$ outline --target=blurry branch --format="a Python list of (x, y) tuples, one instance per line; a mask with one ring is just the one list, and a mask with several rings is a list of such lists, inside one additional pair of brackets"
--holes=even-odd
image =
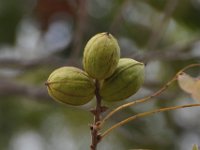
[(176, 51), (150, 51), (152, 52), (144, 53), (139, 55), (135, 55), (131, 56), (134, 58), (138, 58), (136, 59), (144, 62), (147, 62), (155, 60), (170, 61), (185, 60), (183, 61), (190, 60), (199, 60), (200, 58), (200, 56), (195, 56), (188, 52), (183, 53)]
[(56, 57), (47, 57), (45, 58), (38, 59), (32, 60), (28, 60), (12, 59), (14, 58), (10, 59), (2, 58), (0, 60), (0, 67), (6, 67), (22, 69), (27, 69), (37, 67), (43, 65), (45, 66), (46, 65), (50, 67), (57, 67), (65, 65), (71, 65), (75, 62), (73, 61), (81, 61), (78, 59), (73, 59), (65, 58), (67, 59)]
[[(199, 36), (198, 38), (194, 39), (187, 43), (183, 45), (178, 45), (176, 44), (168, 47), (162, 50), (149, 51), (147, 52), (136, 54), (132, 55), (131, 57), (135, 58), (140, 61), (147, 62), (154, 60), (170, 61), (177, 60), (200, 60), (200, 56), (194, 56), (190, 51), (195, 43), (199, 41), (200, 41), (200, 40)], [(77, 68), (81, 66), (81, 59), (77, 58), (62, 58), (53, 56), (49, 57), (51, 56), (48, 57), (34, 60), (28, 60), (12, 59), (0, 58), (0, 67), (7, 67), (21, 69), (27, 69), (40, 66), (42, 65), (47, 66), (53, 67), (57, 67), (65, 65), (74, 65), (74, 62), (78, 62), (76, 64)]]
[(195, 43), (199, 42), (200, 41), (200, 37), (198, 35), (198, 37), (194, 39), (183, 45), (181, 45), (175, 44), (164, 49), (160, 50), (149, 51), (141, 54), (135, 54), (131, 56), (134, 58), (138, 58), (136, 59), (142, 61), (146, 62), (154, 60), (170, 61), (177, 60), (189, 60), (194, 59), (198, 60), (200, 57), (200, 56), (194, 56), (190, 51)]
[(71, 58), (79, 58), (80, 51), (81, 49), (81, 45), (83, 37), (84, 32), (85, 30), (87, 19), (87, 7), (86, 9), (87, 4), (87, 0), (79, 0), (78, 3), (79, 4), (77, 10), (76, 26), (74, 36), (72, 40), (72, 49)]
[[(4, 79), (4, 81), (0, 81), (0, 97), (5, 96), (22, 96), (27, 97), (38, 100), (46, 100), (50, 99), (50, 98), (47, 93), (46, 87), (44, 86), (38, 86), (26, 85), (19, 83), (17, 83), (12, 80), (13, 81), (8, 81), (8, 79)], [(166, 94), (163, 95), (158, 98), (167, 99), (172, 99), (176, 97), (177, 96), (177, 92), (176, 95)], [(152, 87), (156, 88), (154, 83), (148, 83), (150, 82), (146, 83), (145, 83), (144, 87), (152, 89)], [(160, 85), (161, 84), (156, 83), (156, 87)]]
[(36, 99), (37, 100), (41, 100), (43, 101), (49, 99), (49, 97), (46, 91), (45, 86), (43, 87), (38, 87), (30, 86), (29, 84), (29, 86), (17, 83), (16, 83), (9, 81), (0, 81), (0, 96), (15, 96), (20, 95), (18, 96), (23, 96)]
[(116, 33), (118, 29), (118, 27), (119, 29), (121, 24), (122, 26), (123, 21), (124, 23), (122, 14), (124, 10), (125, 9), (126, 9), (130, 2), (130, 0), (123, 0), (125, 1), (121, 1), (123, 2), (121, 3), (119, 8), (117, 8), (116, 12), (110, 26), (110, 29), (109, 29), (111, 33)]
[[(165, 49), (161, 51), (160, 50), (150, 51), (142, 53), (132, 55), (131, 57), (135, 58), (140, 61), (147, 62), (155, 60), (169, 61), (178, 60), (183, 60), (181, 61), (190, 60), (200, 60), (200, 56), (194, 56), (190, 51), (186, 52), (184, 51), (191, 48), (194, 43), (189, 43), (184, 46), (173, 46)], [(47, 57), (45, 58), (33, 60), (25, 60), (0, 58), (0, 67), (3, 68), (7, 67), (11, 68), (24, 69), (28, 69), (44, 65), (44, 66), (57, 67), (65, 65), (74, 65), (74, 62), (78, 62), (76, 64), (77, 68), (81, 66), (81, 59), (77, 58), (72, 59), (66, 58), (67, 59), (56, 57)]]
[(179, 52), (183, 51), (187, 51), (191, 50), (194, 44), (198, 42), (200, 42), (200, 35), (198, 35), (192, 39), (184, 44), (181, 45), (176, 43), (172, 45), (167, 47), (164, 49), (162, 50), (167, 51), (181, 51)]
[(168, 25), (170, 18), (174, 11), (178, 3), (178, 0), (169, 0), (164, 10), (164, 15), (157, 27), (154, 29), (152, 35), (151, 34), (148, 42), (147, 47), (147, 48), (151, 50), (155, 48), (156, 48), (156, 47), (160, 40), (164, 31), (164, 28), (165, 30), (167, 25)]

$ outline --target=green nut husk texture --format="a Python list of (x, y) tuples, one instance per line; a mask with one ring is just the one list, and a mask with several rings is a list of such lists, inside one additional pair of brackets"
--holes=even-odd
[(58, 69), (57, 69), (51, 73), (46, 83), (49, 95), (55, 100), (66, 104), (74, 105), (76, 106), (85, 104), (91, 100), (94, 96), (95, 86), (93, 80), (88, 75), (88, 74), (81, 70), (77, 68), (73, 67), (62, 67)]
[(83, 63), (84, 69), (92, 78), (100, 80), (105, 79), (112, 75), (112, 74), (116, 68), (120, 57), (120, 49), (117, 40), (109, 33), (99, 33), (91, 38), (86, 45), (84, 50), (83, 59)]
[(137, 92), (143, 83), (144, 81), (144, 64), (139, 62), (132, 59), (127, 58), (123, 58), (121, 59), (120, 59), (116, 70), (115, 71), (112, 76), (111, 76), (105, 80), (104, 81), (100, 90), (100, 95), (101, 95), (103, 100), (106, 101), (117, 101), (124, 100), (132, 95)]

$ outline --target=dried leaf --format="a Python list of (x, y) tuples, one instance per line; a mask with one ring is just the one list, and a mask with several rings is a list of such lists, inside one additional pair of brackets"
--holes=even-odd
[(195, 82), (197, 82), (194, 90), (192, 93), (192, 98), (198, 102), (200, 103), (200, 80), (199, 79)]
[(200, 102), (200, 79), (198, 78), (194, 78), (189, 75), (185, 73), (181, 73), (178, 77), (178, 82), (181, 89), (186, 92), (190, 94), (191, 94), (192, 98), (197, 101)]
[(180, 73), (182, 74), (179, 74), (178, 78), (178, 82), (181, 89), (186, 92), (188, 93), (192, 93), (194, 91), (195, 83), (196, 82), (194, 78), (189, 75), (185, 73)]

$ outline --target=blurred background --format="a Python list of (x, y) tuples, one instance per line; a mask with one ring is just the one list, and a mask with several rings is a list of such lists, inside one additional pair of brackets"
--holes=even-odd
[[(138, 93), (126, 101), (131, 101), (149, 95), (158, 89), (165, 83), (180, 69), (188, 64), (200, 62), (200, 0), (88, 0), (1, 0), (0, 3), (0, 150), (89, 150), (90, 136), (89, 125), (92, 121), (92, 115), (87, 111), (94, 106), (94, 100), (90, 103), (82, 107), (71, 107), (56, 103), (48, 96), (46, 88), (44, 84), (51, 72), (58, 67), (66, 65), (72, 65), (82, 68), (82, 55), (84, 46), (89, 38), (97, 33), (106, 31), (110, 32), (118, 39), (121, 50), (121, 57), (130, 57), (146, 63), (146, 77), (145, 84)], [(200, 108), (189, 108), (185, 109), (155, 115), (132, 122), (115, 130), (99, 144), (99, 150), (124, 150), (136, 148), (140, 148), (156, 150), (190, 150), (193, 144), (200, 144)], [(148, 103), (127, 109), (117, 114), (108, 122), (107, 127), (133, 114), (157, 108), (184, 104), (195, 103), (187, 94), (183, 93), (175, 83), (165, 92), (155, 100)], [(188, 73), (194, 76), (199, 76), (200, 69), (191, 69)], [(105, 104), (112, 109), (125, 102)]]

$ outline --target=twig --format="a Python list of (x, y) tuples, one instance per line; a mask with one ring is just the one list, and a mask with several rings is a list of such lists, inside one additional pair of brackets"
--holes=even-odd
[(91, 147), (90, 145), (91, 150), (96, 150), (97, 145), (101, 139), (101, 134), (100, 136), (99, 131), (98, 124), (101, 118), (100, 117), (102, 116), (100, 116), (102, 112), (101, 101), (101, 97), (99, 93), (99, 89), (100, 87), (99, 82), (97, 79), (95, 82), (96, 88), (95, 92), (96, 98), (96, 106), (95, 110), (92, 110), (92, 112), (94, 115), (94, 122), (92, 126), (90, 127), (91, 131), (92, 140)]
[(105, 131), (101, 136), (102, 139), (112, 131), (112, 130), (125, 124), (136, 119), (145, 117), (156, 113), (163, 112), (171, 110), (179, 109), (184, 108), (191, 107), (195, 107), (200, 106), (200, 104), (188, 104), (190, 105), (185, 105), (170, 107), (165, 108), (157, 109), (150, 111), (137, 114), (122, 121), (114, 125)]
[(190, 65), (189, 65), (185, 67), (176, 73), (176, 75), (161, 88), (157, 91), (149, 96), (146, 97), (141, 99), (135, 100), (135, 101), (124, 104), (118, 107), (112, 111), (107, 115), (104, 118), (101, 122), (100, 126), (102, 126), (105, 122), (107, 120), (113, 115), (117, 112), (127, 107), (132, 106), (137, 104), (147, 102), (145, 101), (153, 100), (151, 99), (159, 95), (170, 86), (173, 82), (177, 80), (178, 75), (182, 72), (193, 67), (199, 67), (200, 65), (200, 64), (192, 64)]

